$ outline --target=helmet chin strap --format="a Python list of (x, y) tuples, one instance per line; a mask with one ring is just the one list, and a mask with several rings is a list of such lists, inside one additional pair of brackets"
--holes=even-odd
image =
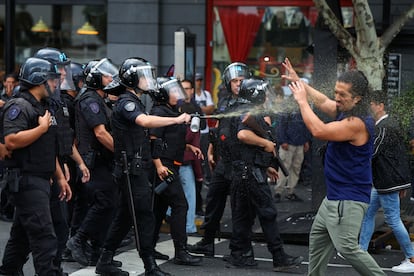
[(144, 91), (137, 87), (136, 87), (133, 89), (136, 94), (146, 93), (148, 92)]
[(47, 81), (44, 83), (44, 84), (47, 91), (49, 97), (52, 97), (53, 96), (53, 92), (52, 92), (50, 87)]

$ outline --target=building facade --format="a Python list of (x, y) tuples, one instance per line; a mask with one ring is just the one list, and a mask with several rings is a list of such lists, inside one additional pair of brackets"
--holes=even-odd
[[(158, 75), (164, 75), (173, 63), (175, 46), (174, 33), (183, 28), (195, 35), (195, 70), (204, 74), (206, 88), (215, 94), (219, 91), (221, 71), (232, 61), (242, 61), (249, 65), (255, 75), (268, 78), (278, 89), (285, 85), (279, 77), (284, 72), (281, 63), (286, 56), (290, 58), (301, 75), (311, 81), (313, 74), (313, 36), (318, 13), (311, 0), (266, 0), (262, 1), (244, 0), (62, 0), (1, 0), (0, 5), (0, 31), (4, 34), (6, 18), (6, 4), (11, 3), (15, 4), (15, 61), (16, 67), (40, 48), (47, 46), (55, 47), (63, 50), (72, 60), (84, 63), (90, 60), (109, 56), (117, 65), (126, 57), (135, 56), (144, 57), (158, 67)], [(414, 21), (408, 23), (389, 47), (389, 52), (399, 54), (400, 78), (401, 92), (411, 86), (414, 70), (411, 65), (414, 61)], [(382, 31), (412, 4), (412, 0), (402, 0), (396, 1), (368, 0), (374, 16), (378, 33)], [(353, 25), (353, 14), (351, 0), (341, 0), (341, 13), (344, 25), (352, 31)], [(2, 35), (0, 70), (5, 71), (5, 46), (8, 42)], [(80, 31), (87, 21), (97, 32), (87, 33)], [(38, 31), (32, 28), (42, 20), (48, 28)], [(348, 59), (340, 60), (342, 70), (346, 69)]]

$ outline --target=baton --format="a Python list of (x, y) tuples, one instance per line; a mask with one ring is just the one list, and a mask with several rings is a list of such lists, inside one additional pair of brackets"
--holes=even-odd
[(128, 192), (128, 205), (129, 205), (133, 223), (134, 228), (135, 242), (138, 252), (140, 252), (140, 242), (137, 223), (135, 212), (135, 208), (134, 201), (131, 184), (129, 175), (127, 158), (126, 151), (121, 151), (122, 157), (124, 172), (125, 175)]

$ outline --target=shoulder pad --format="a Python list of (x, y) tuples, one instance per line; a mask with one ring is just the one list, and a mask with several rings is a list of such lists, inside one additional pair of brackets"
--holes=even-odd
[(8, 110), (6, 111), (6, 115), (9, 120), (13, 120), (17, 118), (23, 109), (29, 109), (31, 105), (28, 101), (22, 98), (14, 98), (10, 100), (9, 100), (4, 107), (4, 110)]
[(97, 114), (100, 110), (99, 104), (96, 102), (94, 101), (89, 103), (89, 107), (93, 113)]
[(9, 120), (13, 120), (17, 118), (21, 111), (21, 109), (17, 104), (13, 104), (8, 110), (7, 113), (7, 117)]
[(129, 112), (134, 111), (136, 107), (136, 104), (134, 102), (130, 101), (129, 101), (124, 105), (124, 109)]

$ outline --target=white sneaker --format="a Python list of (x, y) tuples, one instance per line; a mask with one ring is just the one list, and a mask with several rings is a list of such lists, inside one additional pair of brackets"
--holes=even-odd
[(394, 272), (403, 273), (414, 273), (414, 263), (412, 263), (409, 259), (405, 259), (400, 265), (392, 267), (392, 271)]
[(410, 198), (410, 201), (414, 201), (414, 197), (412, 195)]

